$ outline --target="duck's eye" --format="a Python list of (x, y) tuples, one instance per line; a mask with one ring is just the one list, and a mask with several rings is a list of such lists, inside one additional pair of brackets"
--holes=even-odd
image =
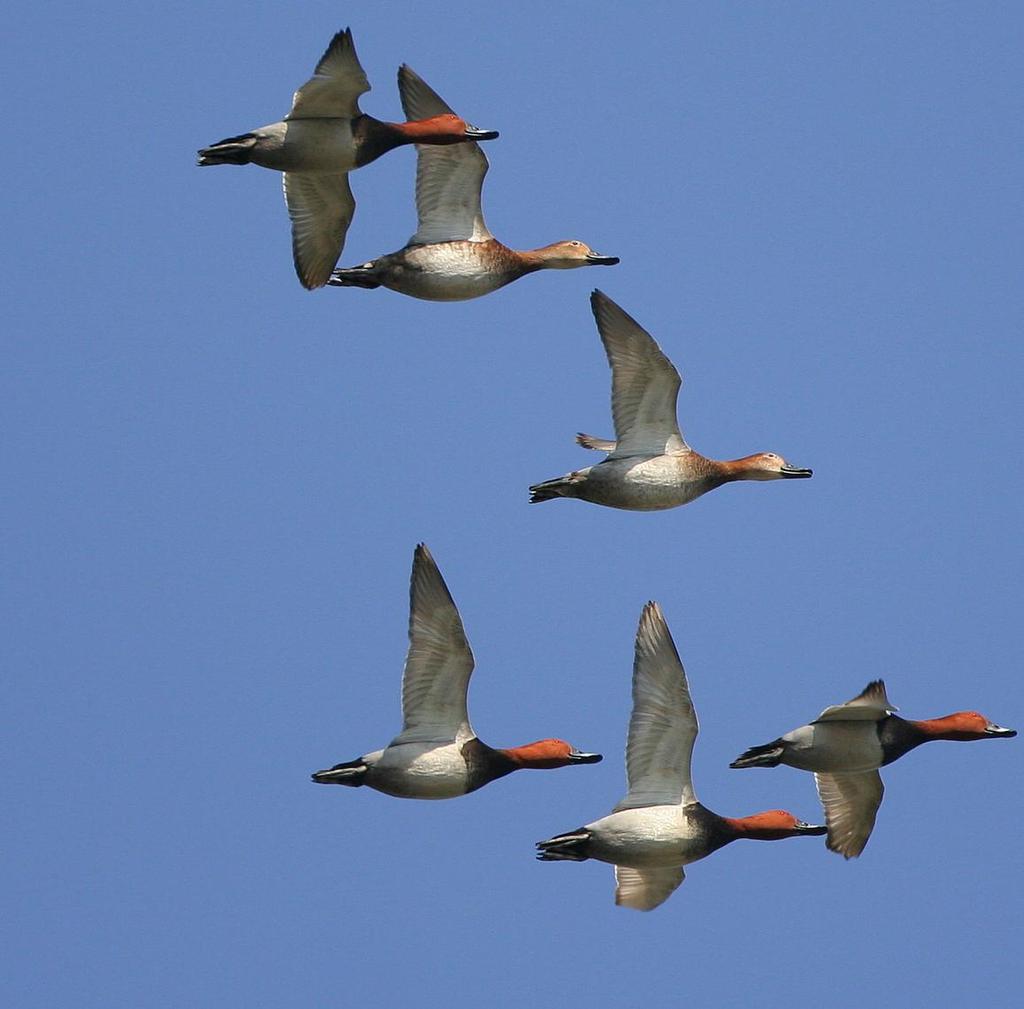
[(580, 247), (581, 243), (578, 241), (572, 241), (571, 240), (570, 245), (574, 247)]

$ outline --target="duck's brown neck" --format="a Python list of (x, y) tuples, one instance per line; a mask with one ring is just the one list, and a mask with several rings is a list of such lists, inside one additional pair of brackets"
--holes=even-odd
[(759, 840), (776, 840), (796, 836), (799, 832), (792, 828), (780, 824), (769, 814), (760, 813), (738, 818), (720, 817), (732, 834), (731, 840), (743, 838)]
[(707, 481), (710, 489), (743, 477), (735, 474), (731, 463), (710, 459), (691, 449), (685, 456), (685, 463), (688, 473), (694, 477)]
[(920, 742), (935, 740), (970, 741), (984, 737), (981, 733), (966, 729), (961, 722), (961, 718), (957, 713), (937, 718), (925, 720), (905, 720), (905, 724), (911, 728), (920, 735)]
[(352, 122), (353, 137), (358, 149), (357, 166), (361, 167), (373, 161), (396, 147), (418, 143), (441, 145), (463, 142), (468, 138), (453, 131), (450, 120), (437, 117), (401, 123), (395, 123), (378, 120), (371, 116), (361, 115)]
[(531, 250), (506, 250), (510, 255), (510, 260), (519, 275), (523, 275), (543, 269), (548, 268), (547, 257), (543, 248)]
[(755, 457), (750, 456), (737, 459), (719, 461), (717, 460), (708, 460), (716, 477), (723, 483), (744, 480), (758, 479), (757, 470), (753, 467), (752, 462)]
[(497, 752), (514, 764), (516, 768), (550, 769), (565, 766), (568, 762), (564, 754), (552, 748), (550, 741), (545, 740), (516, 747), (497, 750)]

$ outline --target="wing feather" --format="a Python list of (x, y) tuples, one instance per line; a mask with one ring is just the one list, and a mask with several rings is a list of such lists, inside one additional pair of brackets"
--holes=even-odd
[(425, 545), (421, 544), (415, 550), (410, 589), (409, 647), (403, 675), (402, 690), (403, 729), (394, 742), (429, 741), (452, 739), (471, 731), (467, 708), (467, 690), (475, 662), (457, 608), (430, 552)]
[(840, 720), (870, 720), (879, 721), (898, 710), (887, 698), (884, 681), (880, 679), (870, 682), (860, 694), (844, 704), (830, 706), (819, 715), (817, 721)]
[(682, 866), (674, 867), (646, 867), (642, 869), (615, 865), (616, 889), (615, 901), (616, 905), (643, 911), (652, 910), (666, 900), (684, 880), (684, 870)]
[(591, 305), (612, 372), (612, 410), (617, 443), (611, 457), (642, 455), (680, 454), (690, 451), (682, 437), (676, 415), (677, 396), (682, 383), (679, 373), (650, 335), (614, 302), (600, 291), (593, 291)]
[(355, 211), (355, 202), (346, 173), (284, 172), (283, 177), (284, 193), (292, 226), (293, 255), (296, 271), (303, 285), (309, 290), (326, 285), (341, 254), (349, 227)]
[(860, 855), (869, 839), (884, 792), (884, 787), (878, 770), (857, 773), (814, 774), (820, 800), (824, 808), (828, 829), (827, 848), (849, 859)]
[(346, 29), (335, 34), (317, 65), (313, 76), (294, 93), (292, 107), (286, 119), (319, 118), (355, 118), (361, 114), (358, 103), (359, 96), (370, 90), (370, 85), (356, 54), (350, 29)]
[(648, 806), (686, 804), (696, 801), (691, 779), (691, 755), (699, 727), (690, 696), (686, 676), (660, 606), (652, 601), (643, 609), (636, 638), (633, 683), (633, 706), (629, 728), (626, 760), (629, 791), (615, 811)]
[[(409, 240), (409, 245), (428, 244), (461, 240), (484, 242), (493, 238), (482, 217), (481, 196), (483, 181), (489, 166), (487, 158), (476, 142), (465, 142), (448, 145), (416, 145), (417, 157), (416, 198), (418, 219), (417, 231)], [(398, 83), (404, 112), (408, 120), (419, 120), (443, 114), (453, 114), (451, 108), (409, 66), (403, 65), (399, 71)]]

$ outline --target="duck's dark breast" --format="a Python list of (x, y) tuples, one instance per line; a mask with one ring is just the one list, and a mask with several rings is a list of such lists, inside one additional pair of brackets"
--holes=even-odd
[(687, 817), (693, 833), (693, 847), (703, 849), (705, 854), (709, 854), (734, 840), (735, 834), (721, 817), (698, 802), (687, 808)]
[(461, 752), (467, 767), (466, 791), (471, 792), (494, 780), (510, 773), (516, 769), (516, 764), (508, 757), (474, 737), (462, 745)]
[(926, 740), (923, 734), (911, 723), (895, 715), (890, 715), (876, 724), (879, 740), (883, 753), (882, 766), (889, 764)]

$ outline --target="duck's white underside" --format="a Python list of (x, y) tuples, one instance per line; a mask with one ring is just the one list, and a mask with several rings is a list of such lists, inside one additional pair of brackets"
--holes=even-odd
[(384, 750), (365, 755), (362, 759), (368, 764), (366, 784), (379, 791), (398, 797), (430, 799), (443, 799), (465, 794), (468, 783), (468, 769), (461, 751), (462, 742), (436, 743), (419, 742), (394, 744)]
[(676, 866), (685, 865), (704, 857), (702, 835), (694, 829), (694, 824), (682, 805), (663, 805), (624, 810), (613, 813), (587, 825), (591, 838), (587, 851), (589, 857), (613, 864), (635, 867)]
[(827, 773), (855, 772), (876, 769), (882, 766), (883, 752), (878, 737), (875, 721), (858, 720), (846, 722), (829, 721), (803, 726), (781, 737), (788, 745), (782, 763), (804, 770)]

